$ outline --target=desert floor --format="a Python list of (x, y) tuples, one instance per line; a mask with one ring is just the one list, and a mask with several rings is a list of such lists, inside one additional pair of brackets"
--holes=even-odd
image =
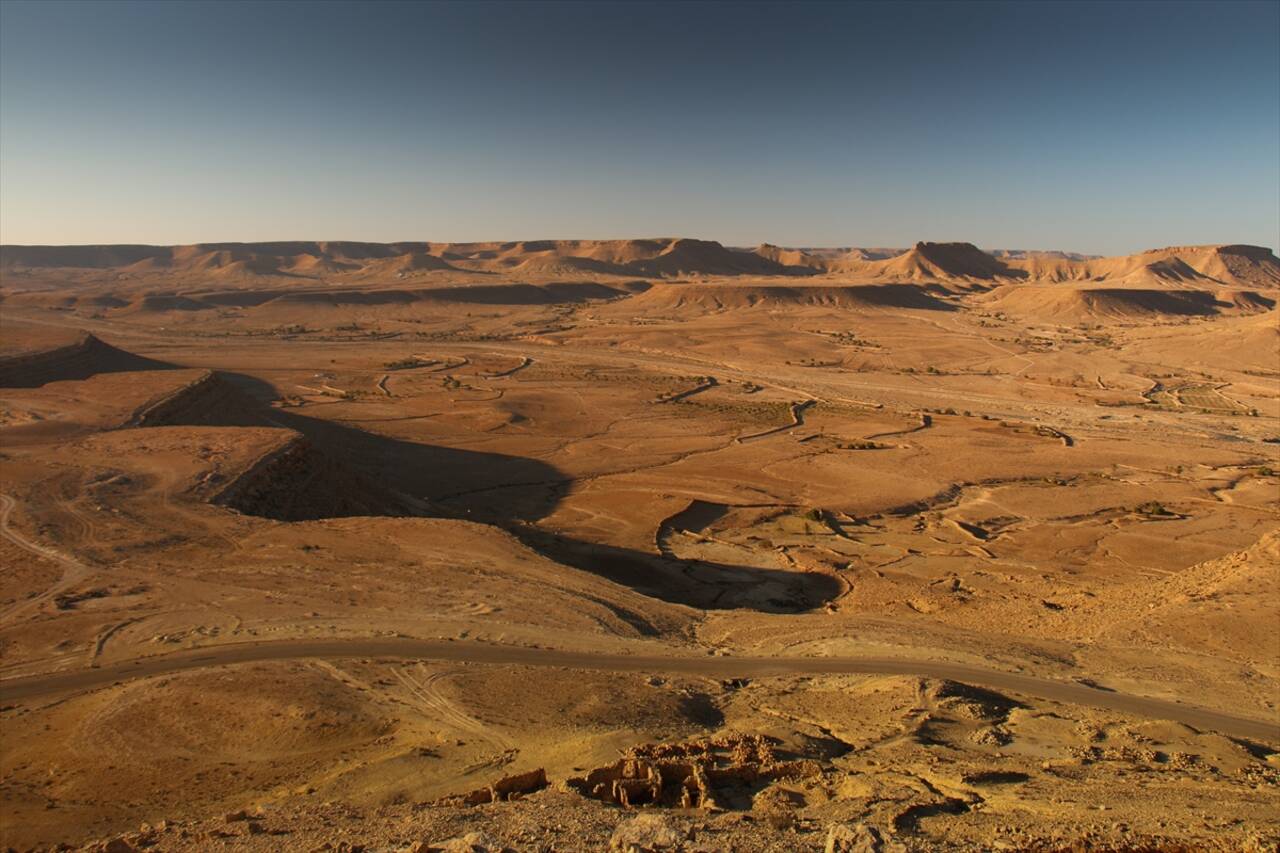
[[(690, 850), (821, 850), (833, 825), (867, 824), (873, 849), (1269, 849), (1280, 837), (1280, 373), (1276, 308), (1192, 315), (1142, 310), (1063, 313), (998, 291), (741, 280), (490, 283), (441, 271), (439, 299), (391, 299), (396, 283), (361, 283), (335, 299), (317, 291), (282, 299), (242, 286), (215, 307), (174, 296), (53, 302), (5, 297), (0, 325), (6, 361), (0, 391), (0, 844), (22, 849), (111, 839), (162, 850), (397, 849), (479, 830), (518, 850), (600, 850), (634, 814), (658, 814)], [(92, 291), (135, 296), (154, 285), (145, 277)], [(693, 754), (711, 771), (705, 779), (677, 769)]]

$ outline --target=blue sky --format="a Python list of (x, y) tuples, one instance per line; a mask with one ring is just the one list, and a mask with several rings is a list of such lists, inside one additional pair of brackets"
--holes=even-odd
[(907, 3), (883, 4), (651, 3), (76, 3), (0, 2), (0, 240), (6, 243), (170, 243), (276, 239), (464, 240), (685, 235), (742, 245), (905, 245), (919, 239), (968, 240), (983, 246), (1119, 253), (1169, 244), (1280, 241), (1280, 3)]

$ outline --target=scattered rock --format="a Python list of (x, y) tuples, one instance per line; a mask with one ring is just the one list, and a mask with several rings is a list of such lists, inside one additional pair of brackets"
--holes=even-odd
[(794, 792), (775, 786), (764, 789), (754, 797), (751, 810), (775, 830), (785, 830), (794, 827), (797, 822), (797, 807), (803, 804), (803, 798)]
[(508, 849), (503, 845), (484, 832), (473, 832), (462, 836), (431, 844), (419, 849), (433, 853), (500, 853)]
[(1023, 707), (1019, 702), (992, 690), (947, 680), (942, 680), (932, 685), (929, 691), (931, 699), (940, 707), (971, 719), (1005, 720), (1013, 709)]
[(824, 853), (879, 853), (883, 846), (880, 833), (873, 827), (861, 823), (854, 825), (838, 824), (831, 826), (828, 832)]
[(969, 739), (976, 744), (988, 746), (1003, 746), (1009, 744), (1013, 739), (1012, 734), (1002, 726), (990, 726), (975, 730), (970, 734)]
[(680, 850), (688, 835), (665, 816), (656, 814), (643, 814), (635, 817), (618, 825), (610, 839), (610, 849), (619, 853), (653, 853)]

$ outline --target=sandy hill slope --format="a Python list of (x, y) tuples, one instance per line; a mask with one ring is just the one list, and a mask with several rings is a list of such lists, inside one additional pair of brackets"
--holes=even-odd
[(1179, 353), (1188, 363), (1207, 370), (1242, 369), (1254, 374), (1260, 381), (1271, 384), (1266, 393), (1273, 393), (1276, 365), (1280, 363), (1280, 308), (1268, 312), (1216, 319), (1213, 323), (1189, 328), (1181, 325), (1171, 325), (1153, 329), (1145, 339), (1131, 347), (1133, 357), (1147, 359), (1154, 363), (1169, 362)]
[(1280, 534), (1272, 530), (1249, 547), (1198, 564), (1153, 583), (1112, 591), (1093, 604), (1090, 614), (1100, 633), (1128, 639), (1144, 635), (1159, 643), (1182, 642), (1193, 636), (1222, 655), (1267, 663), (1274, 660), (1276, 649), (1280, 647), (1280, 620), (1247, 618), (1264, 606), (1263, 602), (1274, 599), (1277, 589), (1276, 565), (1280, 565)]
[(811, 307), (826, 307), (854, 313), (886, 309), (914, 309), (930, 311), (954, 311), (955, 306), (936, 297), (922, 288), (899, 284), (877, 284), (836, 286), (723, 284), (707, 283), (676, 284), (671, 283), (657, 285), (617, 306), (617, 312), (631, 314), (702, 313), (752, 308)]
[(1156, 287), (1071, 286), (1065, 285), (1052, 287), (1007, 285), (995, 291), (987, 305), (995, 309), (1023, 316), (1069, 323), (1093, 319), (1134, 320), (1158, 316), (1210, 317), (1219, 315), (1256, 314), (1269, 311), (1277, 305), (1275, 299), (1256, 292), (1227, 289), (1176, 289)]

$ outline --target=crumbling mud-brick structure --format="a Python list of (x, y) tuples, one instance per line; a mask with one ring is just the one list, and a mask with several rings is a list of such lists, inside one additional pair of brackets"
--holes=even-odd
[(781, 761), (776, 757), (772, 740), (760, 735), (732, 735), (721, 738), (677, 744), (656, 744), (633, 748), (615, 763), (592, 770), (585, 776), (568, 779), (567, 786), (589, 797), (629, 808), (646, 805), (717, 810), (728, 808), (723, 795), (730, 789), (751, 790), (778, 780), (808, 778), (821, 774), (821, 767), (812, 760)]

